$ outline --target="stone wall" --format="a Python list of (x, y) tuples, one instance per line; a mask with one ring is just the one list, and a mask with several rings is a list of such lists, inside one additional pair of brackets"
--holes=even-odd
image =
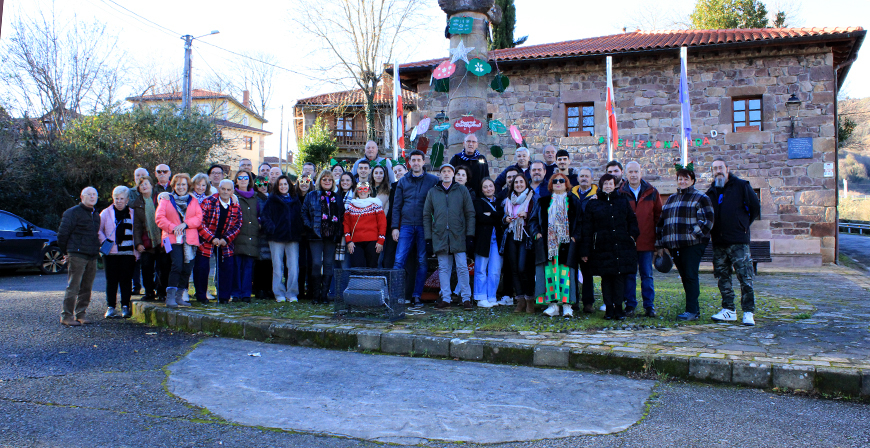
[[(836, 238), (836, 180), (824, 177), (824, 162), (836, 162), (835, 79), (832, 51), (824, 45), (730, 51), (704, 52), (690, 51), (688, 71), (692, 113), (693, 139), (700, 139), (701, 146), (689, 146), (689, 156), (695, 163), (699, 188), (706, 189), (710, 181), (710, 165), (715, 157), (725, 157), (733, 173), (748, 180), (760, 194), (763, 217), (753, 225), (753, 240), (771, 240), (776, 263), (787, 265), (803, 264), (816, 265), (834, 261)], [(596, 177), (601, 175), (607, 158), (607, 145), (598, 143), (606, 136), (606, 116), (604, 106), (606, 82), (604, 59), (584, 61), (536, 62), (501, 67), (512, 83), (503, 95), (490, 90), (488, 113), (508, 125), (517, 124), (538, 159), (545, 144), (550, 143), (571, 153), (574, 166), (588, 165), (595, 169)], [(645, 169), (645, 178), (667, 195), (675, 190), (674, 164), (681, 152), (673, 143), (679, 137), (679, 51), (667, 55), (635, 56), (614, 56), (613, 74), (619, 132), (625, 146), (614, 149), (614, 158), (621, 161), (638, 160)], [(733, 133), (732, 97), (762, 96), (762, 127), (760, 131)], [(592, 137), (568, 137), (565, 128), (565, 104), (593, 102), (595, 109), (595, 131)], [(498, 144), (505, 149), (505, 157), (491, 161), (493, 176), (512, 163), (515, 145), (508, 135), (479, 135), (481, 152), (488, 154), (489, 145)], [(447, 107), (447, 94), (430, 91), (428, 75), (418, 83), (421, 113), (431, 117)], [(795, 136), (813, 138), (812, 159), (788, 159), (787, 142), (792, 130), (792, 114), (794, 118)], [(792, 93), (797, 95), (802, 104), (790, 111), (785, 104)], [(465, 82), (489, 82), (489, 77)]]

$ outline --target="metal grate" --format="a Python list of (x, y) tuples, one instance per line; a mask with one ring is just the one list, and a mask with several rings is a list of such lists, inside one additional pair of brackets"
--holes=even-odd
[(331, 297), (335, 305), (335, 317), (368, 320), (380, 320), (395, 321), (405, 317), (404, 292), (404, 271), (388, 269), (370, 268), (334, 269), (334, 281), (336, 282), (335, 295)]

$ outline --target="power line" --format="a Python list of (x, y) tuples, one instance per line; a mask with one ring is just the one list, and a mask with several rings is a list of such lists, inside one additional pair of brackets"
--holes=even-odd
[(124, 10), (128, 12), (139, 19), (143, 20), (159, 28), (167, 31), (179, 37), (181, 34), (148, 19), (119, 4), (113, 0), (102, 0), (105, 2), (109, 2)]
[(250, 56), (227, 49), (205, 41), (199, 41), (202, 43), (224, 51), (240, 57), (246, 58), (256, 62), (276, 68), (282, 70), (302, 76), (317, 80), (319, 78), (309, 75), (264, 61), (258, 59)]

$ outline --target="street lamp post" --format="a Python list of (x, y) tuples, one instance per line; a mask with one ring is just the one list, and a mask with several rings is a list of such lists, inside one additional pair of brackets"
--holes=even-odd
[(180, 38), (185, 42), (184, 46), (185, 52), (184, 68), (182, 92), (182, 108), (185, 110), (189, 110), (191, 103), (191, 68), (192, 46), (193, 40), (211, 35), (218, 34), (219, 30), (214, 30), (211, 32), (194, 38), (192, 35), (185, 35)]

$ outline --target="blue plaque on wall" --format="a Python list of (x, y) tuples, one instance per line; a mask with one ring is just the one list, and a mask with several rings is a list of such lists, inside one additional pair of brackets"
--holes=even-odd
[(813, 145), (812, 138), (788, 138), (788, 159), (798, 159), (813, 158)]

